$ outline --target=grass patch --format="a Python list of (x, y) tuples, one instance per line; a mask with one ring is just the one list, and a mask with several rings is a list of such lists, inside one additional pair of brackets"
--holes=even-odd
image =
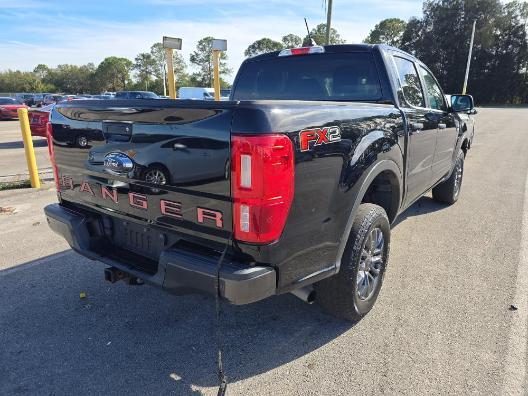
[(30, 188), (31, 184), (30, 180), (19, 180), (21, 181), (5, 182), (0, 182), (0, 191), (6, 190), (17, 189)]

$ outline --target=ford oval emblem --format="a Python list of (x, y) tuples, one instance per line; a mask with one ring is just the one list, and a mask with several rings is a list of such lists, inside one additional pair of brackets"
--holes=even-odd
[(120, 152), (111, 152), (105, 156), (104, 163), (104, 168), (106, 172), (117, 174), (125, 174), (133, 170), (134, 164), (131, 158), (124, 154)]

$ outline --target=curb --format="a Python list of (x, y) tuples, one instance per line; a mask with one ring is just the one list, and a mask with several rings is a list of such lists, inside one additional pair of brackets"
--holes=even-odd
[[(0, 183), (9, 183), (23, 181), (29, 179), (29, 173), (24, 173), (22, 174), (0, 175)], [(41, 181), (51, 181), (54, 179), (53, 172), (51, 168), (46, 168), (38, 173), (38, 174)]]

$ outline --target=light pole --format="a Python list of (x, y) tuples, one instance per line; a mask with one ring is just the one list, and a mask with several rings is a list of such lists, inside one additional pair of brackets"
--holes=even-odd
[(164, 36), (163, 39), (163, 47), (165, 48), (166, 54), (167, 71), (169, 90), (169, 95), (171, 99), (176, 99), (176, 92), (174, 72), (173, 61), (173, 49), (181, 50), (182, 46), (182, 39)]
[(464, 95), (466, 94), (467, 84), (468, 79), (471, 60), (474, 41), (475, 30), (476, 26), (476, 19), (473, 23), (471, 38), (470, 43), (470, 47), (467, 62), (465, 75), (462, 93)]
[(213, 54), (213, 63), (214, 71), (213, 69), (214, 85), (214, 93), (215, 101), (220, 101), (220, 88), (219, 65), (219, 61), (221, 52), (227, 50), (227, 40), (218, 39), (214, 39), (212, 44)]

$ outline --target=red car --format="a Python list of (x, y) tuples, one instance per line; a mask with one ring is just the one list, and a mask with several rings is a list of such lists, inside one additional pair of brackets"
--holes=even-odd
[(32, 136), (47, 137), (46, 132), (46, 126), (49, 120), (49, 116), (52, 109), (54, 105), (49, 105), (36, 109), (31, 109), (29, 112), (29, 119), (31, 132)]
[(7, 97), (0, 97), (0, 119), (18, 119), (18, 115), (17, 110), (20, 108), (24, 108), (28, 109), (29, 107), (23, 103), (13, 98)]

